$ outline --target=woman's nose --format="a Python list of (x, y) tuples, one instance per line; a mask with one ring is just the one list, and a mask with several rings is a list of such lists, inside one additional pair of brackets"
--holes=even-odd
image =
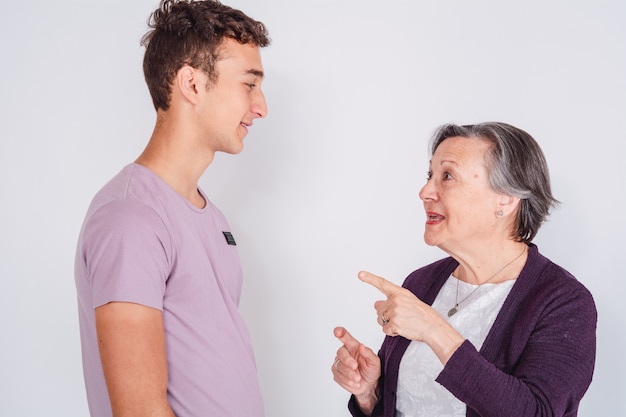
[(419, 198), (423, 201), (430, 200), (434, 200), (436, 195), (433, 184), (432, 185), (432, 180), (429, 179), (419, 192)]

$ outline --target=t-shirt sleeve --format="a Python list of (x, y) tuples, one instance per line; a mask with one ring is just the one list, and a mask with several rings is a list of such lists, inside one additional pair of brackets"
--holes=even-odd
[(171, 267), (171, 260), (169, 256), (170, 240), (168, 232), (162, 220), (154, 210), (140, 201), (130, 198), (109, 202), (97, 211), (85, 222), (83, 233), (82, 250), (88, 281), (92, 288), (94, 308), (112, 302), (131, 302), (162, 310), (166, 283)]

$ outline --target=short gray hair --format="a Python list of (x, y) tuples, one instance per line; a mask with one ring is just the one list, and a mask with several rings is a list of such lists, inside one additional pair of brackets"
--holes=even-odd
[(440, 144), (447, 138), (454, 137), (476, 138), (489, 141), (492, 145), (491, 150), (486, 156), (486, 163), (491, 187), (498, 192), (520, 198), (520, 204), (514, 224), (514, 228), (511, 232), (511, 237), (518, 241), (530, 243), (551, 211), (560, 202), (553, 197), (551, 190), (549, 171), (545, 157), (539, 145), (531, 135), (524, 131), (509, 124), (498, 122), (487, 122), (471, 125), (463, 125), (445, 124), (437, 129), (430, 143), (430, 154), (433, 155)]

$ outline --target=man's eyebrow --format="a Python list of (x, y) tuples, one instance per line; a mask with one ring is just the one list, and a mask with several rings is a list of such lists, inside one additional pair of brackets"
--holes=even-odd
[(250, 70), (246, 71), (246, 74), (251, 74), (258, 77), (263, 78), (264, 78), (264, 72), (260, 70), (256, 69), (248, 69)]

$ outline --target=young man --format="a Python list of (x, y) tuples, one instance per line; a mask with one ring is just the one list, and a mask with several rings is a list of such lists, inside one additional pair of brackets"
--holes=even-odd
[(238, 11), (214, 1), (163, 1), (151, 17), (150, 30), (141, 42), (146, 46), (144, 73), (157, 113), (155, 129), (143, 153), (102, 188), (90, 205), (79, 239), (75, 269), (85, 381), (91, 417), (192, 416), (261, 417), (264, 413), (250, 338), (238, 308), (242, 284), (242, 273), (235, 240), (222, 213), (212, 204), (196, 184), (218, 151), (235, 154), (242, 150), (244, 138), (254, 119), (264, 117), (268, 111), (261, 87), (263, 72), (259, 49), (270, 44), (265, 26)]

